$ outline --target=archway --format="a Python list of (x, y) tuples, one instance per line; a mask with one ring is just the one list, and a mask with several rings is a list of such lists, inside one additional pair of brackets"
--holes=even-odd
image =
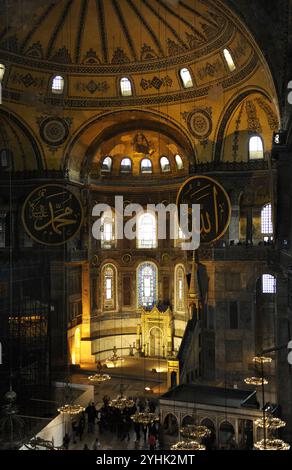
[(170, 413), (165, 417), (163, 425), (165, 433), (166, 434), (170, 436), (174, 437), (178, 436), (178, 429), (179, 429), (177, 417), (171, 413)]
[(162, 357), (164, 356), (163, 345), (163, 334), (160, 328), (156, 327), (153, 327), (150, 331), (149, 337), (150, 341), (150, 356), (153, 357)]
[(219, 441), (220, 449), (227, 449), (229, 450), (235, 448), (235, 444), (234, 440), (235, 432), (234, 428), (231, 423), (227, 422), (229, 421), (225, 421), (220, 424), (219, 433)]

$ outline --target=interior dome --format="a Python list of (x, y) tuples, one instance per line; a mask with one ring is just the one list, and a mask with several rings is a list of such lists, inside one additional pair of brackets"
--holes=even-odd
[[(231, 18), (227, 16), (223, 8), (216, 7), (212, 1), (208, 0), (194, 3), (190, 0), (179, 1), (165, 0), (115, 0), (111, 1), (99, 0), (52, 0), (37, 2), (30, 0), (30, 21), (26, 21), (24, 12), (15, 13), (11, 28), (1, 33), (1, 49), (46, 62), (58, 63), (95, 65), (144, 63), (168, 57), (183, 57), (189, 55), (199, 57), (206, 56), (231, 40), (237, 28)], [(34, 14), (31, 22), (31, 10)]]

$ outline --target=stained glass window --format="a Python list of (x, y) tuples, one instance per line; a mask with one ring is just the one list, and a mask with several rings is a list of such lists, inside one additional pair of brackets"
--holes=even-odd
[(103, 172), (110, 172), (112, 165), (112, 161), (111, 157), (107, 156), (108, 157), (105, 157), (102, 163), (102, 167), (101, 168)]
[(141, 162), (141, 173), (152, 173), (152, 163), (150, 159), (143, 159)]
[(152, 307), (157, 301), (157, 267), (152, 263), (145, 262), (138, 267), (138, 278), (137, 282), (138, 288), (138, 307)]
[(128, 158), (123, 158), (121, 162), (120, 169), (121, 173), (129, 173), (131, 172), (132, 164), (131, 160)]

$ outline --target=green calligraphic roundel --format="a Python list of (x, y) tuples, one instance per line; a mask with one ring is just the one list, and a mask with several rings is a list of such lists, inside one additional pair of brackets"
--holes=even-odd
[[(192, 205), (196, 204), (200, 205), (200, 242), (209, 244), (214, 242), (223, 236), (229, 226), (231, 215), (231, 203), (228, 195), (224, 188), (214, 179), (206, 176), (201, 176), (197, 175), (187, 179), (181, 186), (177, 197), (177, 201), (179, 217), (181, 216), (181, 204), (187, 204), (189, 214), (191, 214)], [(189, 216), (188, 230), (191, 231), (191, 216)]]
[(62, 245), (74, 237), (78, 232), (81, 226), (83, 218), (83, 212), (81, 204), (78, 198), (69, 190), (62, 185), (52, 184), (46, 184), (35, 189), (29, 194), (24, 203), (22, 210), (22, 219), (25, 230), (32, 239), (39, 243), (51, 246)]

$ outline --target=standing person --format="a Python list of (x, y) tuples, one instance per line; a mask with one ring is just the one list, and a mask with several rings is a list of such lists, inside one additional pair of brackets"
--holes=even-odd
[(81, 441), (83, 436), (85, 424), (84, 414), (82, 412), (82, 416), (81, 414), (78, 425), (78, 429), (77, 431), (80, 441)]
[(97, 437), (93, 445), (92, 450), (99, 450), (101, 446), (101, 444), (98, 438), (99, 437)]
[(149, 449), (150, 451), (154, 451), (155, 450), (156, 442), (156, 437), (154, 435), (150, 434), (149, 435), (148, 439)]
[(139, 443), (141, 435), (140, 434), (140, 424), (136, 423), (135, 424), (134, 428), (136, 435), (136, 441), (138, 441)]
[(76, 440), (78, 433), (78, 424), (76, 420), (75, 419), (72, 423), (72, 429), (73, 439), (73, 443), (76, 444)]
[(68, 450), (69, 448), (70, 438), (68, 434), (69, 433), (65, 433), (64, 437), (63, 438), (63, 445), (64, 449)]
[(94, 431), (94, 426), (96, 415), (96, 409), (94, 404), (92, 401), (92, 403), (88, 405), (85, 411), (87, 415), (88, 423), (88, 433), (93, 433)]
[(88, 450), (86, 451), (90, 450), (87, 444), (85, 442), (83, 449), (84, 450)]
[(147, 425), (143, 425), (144, 442), (146, 442), (147, 438), (147, 433), (148, 427)]

